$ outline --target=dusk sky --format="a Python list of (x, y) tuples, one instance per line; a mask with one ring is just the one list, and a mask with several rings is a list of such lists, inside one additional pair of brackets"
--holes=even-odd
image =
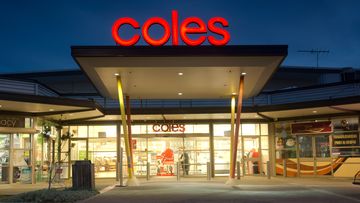
[[(298, 66), (316, 66), (316, 55), (307, 53), (299, 53), (298, 50), (309, 50), (313, 49), (330, 50), (329, 54), (320, 55), (319, 66), (332, 67), (360, 67), (360, 1), (356, 0), (306, 0), (302, 1), (282, 0), (253, 0), (249, 1), (205, 0), (134, 0), (130, 1), (82, 0), (54, 1), (7, 1), (3, 0), (0, 4), (0, 73), (28, 72), (39, 71), (52, 71), (78, 68), (71, 56), (70, 45), (115, 45), (111, 35), (111, 26), (117, 18), (128, 16), (134, 18), (141, 24), (148, 18), (156, 16), (162, 17), (170, 21), (172, 9), (178, 11), (180, 20), (192, 16), (198, 16), (206, 22), (212, 17), (219, 16), (226, 18), (230, 25), (227, 29), (231, 35), (230, 45), (243, 45), (247, 44), (256, 45), (289, 44), (289, 54), (283, 65)], [(134, 33), (128, 30), (127, 34)], [(145, 43), (141, 40), (140, 45)]]

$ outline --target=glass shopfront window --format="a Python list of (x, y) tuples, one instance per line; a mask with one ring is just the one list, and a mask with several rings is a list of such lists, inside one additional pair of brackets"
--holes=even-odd
[[(175, 175), (177, 162), (181, 163), (180, 173), (183, 175), (206, 175), (207, 171), (206, 163), (210, 161), (210, 147), (209, 124), (183, 124), (184, 126), (177, 124), (172, 124), (175, 130), (171, 133), (165, 125), (163, 130), (159, 130), (159, 126), (147, 125), (132, 125), (132, 140), (134, 168), (135, 175), (141, 176), (145, 176), (147, 172), (147, 163), (150, 163), (150, 175), (155, 176), (171, 176)], [(116, 134), (117, 130), (115, 125), (99, 126), (71, 126), (70, 130), (74, 136), (71, 140), (71, 161), (86, 159), (91, 160), (95, 166), (95, 176), (103, 178), (116, 176), (116, 159), (117, 161)], [(261, 168), (261, 159), (268, 159), (268, 134), (267, 124), (243, 124), (241, 127), (241, 137), (238, 143), (238, 160), (241, 161), (245, 174), (260, 174)], [(215, 167), (216, 175), (229, 175), (230, 147), (230, 124), (214, 124), (214, 149)], [(126, 167), (125, 149), (123, 162)], [(121, 146), (124, 150), (124, 141), (122, 138)], [(179, 131), (180, 127), (184, 127), (184, 131)], [(125, 177), (128, 171), (124, 170)], [(159, 131), (155, 133), (154, 129)]]
[(0, 171), (1, 183), (5, 183), (8, 182), (9, 172), (10, 151), (10, 135), (8, 134), (0, 134)]
[[(241, 124), (241, 128), (240, 135), (238, 142), (238, 146), (237, 161), (240, 161), (241, 165), (241, 173), (247, 175), (261, 174), (263, 171), (263, 166), (262, 162), (269, 160), (268, 145), (268, 124), (262, 123), (264, 124), (245, 123), (247, 124)], [(215, 174), (220, 175), (229, 175), (230, 155), (230, 138), (231, 124), (214, 124), (214, 143), (215, 165)]]
[(26, 134), (12, 134), (12, 144), (11, 148), (12, 150), (11, 157), (13, 177), (13, 182), (30, 183), (32, 182), (31, 178), (32, 168), (32, 142), (31, 137), (34, 135)]
[(276, 156), (277, 160), (276, 165), (276, 170), (279, 175), (283, 175), (284, 165), (286, 163), (287, 176), (304, 176), (329, 175), (341, 177), (353, 177), (360, 167), (360, 155), (359, 132), (359, 120), (357, 117), (343, 118), (335, 118), (323, 121), (305, 121), (296, 123), (295, 130), (293, 130), (291, 125), (295, 125), (295, 123), (289, 122), (277, 123), (275, 126)]

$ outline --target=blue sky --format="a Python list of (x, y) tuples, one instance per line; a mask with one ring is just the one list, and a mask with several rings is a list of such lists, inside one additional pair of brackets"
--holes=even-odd
[(111, 28), (114, 21), (118, 18), (126, 16), (133, 17), (141, 24), (148, 18), (158, 16), (170, 20), (172, 10), (178, 10), (180, 19), (195, 15), (206, 21), (212, 17), (219, 16), (226, 18), (230, 25), (228, 29), (231, 35), (231, 40), (229, 44), (239, 45), (246, 44), (289, 44), (289, 54), (283, 65), (300, 66), (316, 66), (316, 55), (296, 52), (300, 50), (318, 49), (331, 50), (329, 54), (320, 55), (319, 66), (334, 67), (360, 67), (360, 1), (354, 0), (337, 1), (333, 0), (304, 0), (300, 1), (290, 0), (253, 0), (249, 1), (215, 0), (140, 0), (124, 1), (96, 0), (32, 1), (12, 1), (0, 1), (0, 73), (45, 71), (71, 69), (78, 69), (70, 54), (70, 45), (115, 45), (111, 35)]

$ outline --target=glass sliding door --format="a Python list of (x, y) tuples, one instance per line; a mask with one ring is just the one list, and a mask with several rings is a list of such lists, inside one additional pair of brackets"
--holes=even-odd
[[(183, 163), (183, 174), (192, 175), (206, 175), (207, 173), (207, 164), (210, 160), (209, 141), (209, 136), (205, 136), (207, 137), (188, 137), (184, 138), (184, 151), (182, 152), (185, 156), (183, 159), (180, 153), (180, 159), (179, 161)], [(186, 158), (185, 152), (186, 154), (187, 152), (189, 161), (186, 161), (187, 156)], [(188, 173), (186, 173), (186, 169), (188, 169)]]
[(320, 175), (332, 175), (332, 167), (330, 153), (329, 135), (304, 135), (302, 136), (298, 136), (299, 164), (299, 174), (302, 176), (306, 176), (311, 175), (309, 176)]
[[(262, 172), (261, 168), (260, 149), (259, 136), (255, 136), (251, 137), (242, 137), (244, 145), (244, 149), (243, 166), (243, 171), (245, 175), (258, 175)], [(242, 159), (237, 159), (240, 160)]]
[(331, 175), (333, 174), (332, 161), (330, 155), (330, 150), (329, 135), (320, 135), (314, 137), (315, 145), (315, 171), (316, 175)]
[(179, 159), (182, 152), (183, 146), (184, 148), (183, 142), (183, 138), (173, 137), (152, 137), (154, 138), (149, 138), (148, 143), (148, 159), (151, 165), (150, 170), (150, 175), (163, 176), (175, 176), (175, 164)]
[(299, 160), (300, 168), (299, 166), (300, 174), (300, 175), (304, 176), (311, 175), (311, 176), (315, 175), (315, 165), (314, 148), (315, 144), (313, 138), (313, 136), (309, 135), (306, 135), (302, 136), (298, 136), (299, 150)]

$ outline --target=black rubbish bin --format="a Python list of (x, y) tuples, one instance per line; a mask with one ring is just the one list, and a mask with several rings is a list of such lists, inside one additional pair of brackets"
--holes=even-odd
[(80, 161), (76, 161), (72, 166), (72, 185), (73, 189), (83, 189), (94, 190), (95, 188), (95, 183), (94, 168), (94, 164), (90, 163), (92, 162), (88, 160), (82, 160)]
[(253, 162), (253, 174), (259, 174), (260, 173), (259, 170), (259, 166), (257, 161), (255, 162)]

